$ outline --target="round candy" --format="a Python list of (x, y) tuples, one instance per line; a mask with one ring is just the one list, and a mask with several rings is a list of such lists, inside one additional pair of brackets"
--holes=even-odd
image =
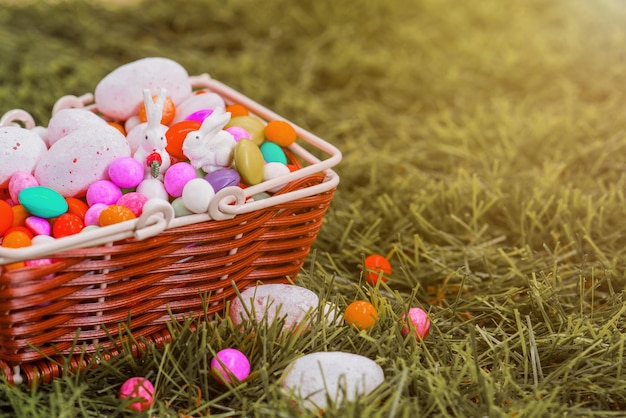
[(182, 150), (183, 143), (186, 137), (189, 132), (200, 130), (201, 123), (194, 120), (183, 120), (183, 121), (176, 123), (169, 127), (165, 134), (167, 140), (166, 151), (173, 157), (179, 160), (186, 160), (187, 158)]
[(56, 238), (60, 238), (71, 235), (79, 233), (84, 227), (84, 221), (78, 216), (72, 213), (65, 213), (57, 218), (54, 222), (52, 226), (52, 235)]
[(291, 124), (285, 121), (281, 120), (273, 120), (269, 121), (265, 127), (264, 132), (265, 138), (269, 141), (274, 142), (281, 146), (288, 146), (295, 142), (297, 135), (296, 131)]
[(26, 247), (32, 245), (32, 241), (30, 236), (26, 232), (19, 230), (14, 230), (4, 235), (1, 245), (6, 248), (21, 248)]
[(379, 279), (387, 283), (388, 277), (392, 273), (392, 269), (391, 265), (387, 259), (383, 256), (379, 254), (371, 254), (365, 258), (364, 262), (365, 272), (365, 277), (367, 281), (370, 285), (375, 285)]
[[(278, 162), (270, 162), (265, 165), (264, 170), (264, 176), (263, 180), (265, 181), (283, 177), (291, 173), (289, 169), (286, 165)], [(274, 193), (278, 191), (283, 188), (286, 184), (282, 184), (269, 189), (270, 192)]]
[[(163, 125), (168, 125), (173, 120), (176, 113), (176, 107), (170, 96), (166, 96), (163, 106), (162, 115), (160, 123)], [(142, 101), (140, 106), (138, 115), (141, 122), (147, 122), (147, 118), (145, 106), (145, 102)], [(157, 96), (156, 95), (152, 97), (153, 104), (156, 100)]]
[(16, 205), (12, 206), (13, 217), (13, 221), (12, 226), (16, 226), (25, 224), (24, 223), (26, 218), (32, 214), (22, 205), (17, 204), (19, 205)]
[(192, 179), (197, 178), (195, 168), (190, 164), (186, 162), (180, 162), (171, 166), (166, 172), (163, 180), (164, 186), (169, 195), (175, 198), (182, 196), (182, 192), (185, 185)]
[(169, 197), (167, 192), (162, 182), (154, 178), (150, 178), (142, 181), (139, 185), (136, 190), (137, 192), (142, 194), (149, 199), (153, 198), (157, 198), (168, 201)]
[(135, 214), (128, 208), (124, 206), (118, 205), (111, 205), (101, 211), (99, 218), (99, 225), (102, 227), (134, 219), (136, 218)]
[(153, 398), (155, 390), (153, 384), (148, 380), (142, 377), (133, 377), (124, 382), (120, 389), (119, 396), (120, 399), (134, 398), (136, 400), (128, 405), (128, 408), (138, 412), (144, 412), (149, 409), (153, 402)]
[(250, 133), (241, 127), (234, 126), (226, 129), (225, 130), (231, 134), (237, 143), (240, 139), (251, 139)]
[(131, 210), (136, 217), (140, 216), (143, 210), (143, 207), (148, 200), (145, 196), (140, 193), (135, 192), (131, 192), (123, 195), (115, 204), (126, 207)]
[(185, 186), (182, 193), (182, 198), (184, 203), (188, 210), (195, 213), (206, 213), (210, 203), (215, 194), (215, 192), (210, 183), (201, 178), (196, 178), (189, 181)]
[(264, 163), (263, 156), (258, 146), (251, 140), (240, 140), (236, 145), (234, 149), (234, 160), (236, 168), (240, 175), (243, 182), (248, 185), (254, 185), (262, 182), (264, 174)]
[(408, 310), (408, 315), (411, 325), (407, 323), (405, 314), (402, 315), (403, 327), (401, 331), (403, 336), (407, 336), (412, 328), (414, 335), (417, 340), (425, 339), (429, 333), (431, 322), (427, 313), (423, 309), (415, 307)]
[(89, 207), (86, 203), (81, 200), (77, 198), (71, 197), (66, 198), (68, 206), (68, 212), (76, 215), (83, 219), (84, 219), (86, 213)]
[(210, 183), (213, 188), (215, 192), (217, 192), (222, 189), (229, 186), (237, 186), (241, 180), (239, 173), (236, 170), (228, 168), (222, 168), (207, 174), (204, 179)]
[(226, 130), (231, 127), (236, 126), (245, 129), (250, 135), (251, 140), (258, 146), (262, 144), (265, 138), (264, 135), (265, 124), (259, 119), (255, 117), (251, 116), (238, 116), (236, 117), (231, 117), (230, 121), (225, 125), (224, 129)]
[(181, 197), (174, 199), (171, 203), (171, 204), (174, 210), (175, 217), (179, 217), (186, 216), (193, 214), (185, 205), (183, 200), (182, 197)]
[(97, 203), (102, 203), (108, 205), (115, 204), (122, 195), (120, 188), (114, 182), (107, 180), (99, 180), (90, 185), (87, 190), (86, 197), (87, 203), (90, 207)]
[(28, 187), (39, 186), (39, 183), (33, 175), (29, 172), (22, 171), (18, 171), (13, 174), (10, 179), (8, 184), (9, 192), (11, 199), (15, 202), (19, 202), (19, 193), (24, 189)]
[(273, 142), (269, 141), (265, 141), (260, 147), (264, 159), (266, 163), (274, 162), (278, 162), (287, 165), (287, 159), (286, 155), (281, 146)]
[(16, 225), (18, 226), (13, 226), (7, 230), (4, 234), (4, 236), (6, 236), (15, 231), (20, 231), (26, 234), (32, 240), (35, 236), (31, 230), (26, 227), (21, 225)]
[(12, 207), (4, 200), (0, 200), (0, 236), (4, 234), (6, 230), (12, 226), (14, 216)]
[(244, 381), (250, 374), (250, 363), (245, 354), (238, 350), (233, 348), (227, 348), (218, 352), (215, 357), (211, 360), (211, 371), (214, 377), (222, 384)]
[(98, 203), (88, 208), (86, 212), (84, 218), (84, 222), (85, 226), (93, 226), (91, 225), (99, 226), (99, 220), (100, 214), (104, 209), (108, 207), (108, 205), (102, 203)]
[(349, 324), (360, 330), (368, 329), (374, 325), (378, 319), (378, 315), (376, 310), (372, 304), (363, 300), (359, 300), (351, 303), (346, 309), (344, 315), (344, 320)]
[(25, 223), (26, 227), (35, 235), (51, 235), (51, 228), (50, 223), (47, 219), (35, 216), (30, 216), (26, 218)]
[(187, 120), (194, 121), (202, 123), (205, 119), (213, 113), (213, 109), (201, 109), (192, 113), (185, 118)]
[(231, 113), (231, 118), (234, 117), (241, 116), (245, 116), (250, 115), (248, 111), (243, 105), (235, 103), (230, 105), (226, 106), (225, 111)]
[(119, 157), (110, 164), (108, 168), (108, 174), (110, 179), (113, 183), (121, 188), (134, 188), (144, 179), (144, 168), (138, 160), (132, 157)]
[(61, 194), (50, 188), (42, 186), (36, 186), (23, 189), (19, 194), (19, 201), (21, 204), (30, 214), (44, 218), (53, 218), (65, 213), (68, 209), (68, 205), (66, 200)]

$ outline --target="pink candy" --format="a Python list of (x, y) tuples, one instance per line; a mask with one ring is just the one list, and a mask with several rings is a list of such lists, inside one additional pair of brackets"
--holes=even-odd
[(30, 216), (26, 218), (25, 223), (26, 227), (35, 235), (51, 235), (51, 228), (50, 223), (47, 219), (35, 216)]
[(111, 181), (121, 188), (134, 188), (144, 179), (144, 168), (140, 162), (134, 158), (130, 157), (120, 157), (113, 161), (108, 168), (108, 174)]
[(141, 215), (144, 206), (148, 199), (148, 198), (140, 193), (134, 192), (129, 193), (125, 194), (118, 200), (116, 204), (126, 207), (132, 211), (137, 218)]
[(97, 203), (102, 203), (108, 205), (114, 204), (122, 197), (122, 193), (119, 187), (111, 181), (107, 180), (99, 180), (90, 185), (87, 190), (86, 197), (87, 203), (90, 207)]
[(128, 405), (129, 409), (139, 412), (144, 412), (150, 408), (152, 404), (155, 390), (153, 384), (148, 380), (142, 377), (133, 377), (124, 382), (120, 389), (119, 396), (120, 399), (133, 398), (137, 400)]
[(171, 166), (165, 173), (163, 182), (165, 188), (169, 195), (175, 198), (181, 197), (184, 186), (191, 180), (197, 178), (196, 171), (191, 164), (184, 162), (180, 162)]
[(402, 316), (403, 322), (402, 335), (404, 336), (408, 335), (410, 331), (409, 326), (413, 331), (414, 335), (417, 340), (425, 339), (429, 333), (430, 326), (431, 322), (426, 312), (420, 308), (415, 307), (408, 310), (408, 316), (411, 322), (410, 326), (406, 321), (406, 316), (404, 313)]
[(24, 189), (28, 187), (39, 186), (39, 183), (36, 179), (31, 173), (23, 171), (18, 171), (13, 174), (10, 179), (8, 187), (10, 196), (14, 202), (18, 202), (18, 197), (20, 192)]
[(94, 225), (99, 226), (99, 221), (100, 213), (109, 206), (103, 203), (102, 203), (97, 203), (89, 207), (85, 214), (84, 219), (84, 226)]
[(251, 136), (249, 132), (243, 128), (235, 126), (226, 129), (226, 131), (230, 133), (234, 138), (236, 142), (243, 138), (247, 139), (251, 139)]
[(211, 362), (211, 370), (214, 377), (222, 384), (229, 383), (233, 383), (232, 377), (233, 378), (240, 382), (246, 379), (250, 373), (250, 363), (247, 357), (241, 351), (231, 348), (227, 348), (218, 352)]

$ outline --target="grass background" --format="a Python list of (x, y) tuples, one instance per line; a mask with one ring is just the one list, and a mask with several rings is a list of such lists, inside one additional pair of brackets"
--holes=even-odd
[[(235, 333), (227, 320), (199, 324), (200, 332), (190, 333), (188, 322), (171, 325), (177, 339), (163, 351), (150, 350), (142, 359), (123, 357), (79, 375), (66, 376), (47, 386), (33, 388), (0, 386), (0, 409), (8, 416), (128, 416), (115, 393), (128, 375), (147, 375), (157, 382), (158, 401), (150, 415), (291, 416), (303, 411), (282, 395), (276, 382), (288, 362), (305, 353), (328, 350), (346, 350), (373, 358), (385, 370), (387, 382), (361, 402), (327, 409), (324, 416), (509, 416), (623, 416), (626, 405), (624, 273), (626, 234), (624, 219), (626, 72), (626, 4), (616, 0), (496, 1), (411, 0), (315, 1), (188, 0), (183, 2), (6, 2), (0, 9), (0, 113), (15, 108), (26, 109), (44, 126), (57, 97), (91, 91), (102, 77), (121, 64), (146, 56), (165, 56), (179, 61), (192, 75), (206, 72), (340, 147), (345, 157), (338, 170), (342, 181), (299, 283), (343, 308), (354, 299), (369, 299), (379, 308), (380, 320), (373, 329), (359, 333), (341, 324), (327, 326), (320, 320), (306, 335), (279, 337), (277, 325)], [(255, 373), (237, 388), (218, 387), (205, 370), (215, 350), (236, 345), (250, 355)], [(397, 321), (410, 305), (429, 309), (434, 327), (422, 344), (401, 337)], [(375, 289), (361, 283), (359, 273), (364, 256), (375, 252), (389, 255), (395, 272), (385, 288)]]

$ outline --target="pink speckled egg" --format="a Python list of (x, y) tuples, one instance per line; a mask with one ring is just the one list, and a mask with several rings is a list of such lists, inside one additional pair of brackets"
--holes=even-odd
[(192, 89), (187, 71), (178, 63), (170, 59), (159, 57), (148, 57), (120, 66), (101, 79), (94, 91), (95, 102), (98, 109), (104, 115), (116, 120), (124, 121), (132, 116), (137, 114), (143, 101), (143, 89), (150, 89), (155, 95), (161, 87), (167, 89), (167, 94), (177, 106), (191, 95)]
[(106, 121), (87, 109), (75, 108), (68, 108), (60, 110), (52, 116), (48, 124), (47, 135), (48, 146), (51, 146), (63, 137), (77, 129), (95, 125), (98, 126), (107, 125)]
[(31, 173), (23, 171), (18, 171), (13, 174), (10, 179), (8, 186), (9, 192), (11, 199), (15, 202), (19, 202), (18, 197), (20, 192), (24, 189), (28, 187), (38, 186), (40, 184), (36, 179)]
[(0, 188), (6, 188), (10, 179), (15, 172), (20, 171), (24, 171), (32, 173), (38, 163), (42, 158), (46, 152), (46, 144), (40, 136), (30, 130), (14, 126), (2, 126), (0, 130)]
[(110, 164), (117, 158), (130, 156), (130, 148), (126, 139), (117, 129), (108, 125), (98, 127), (86, 127), (80, 128), (70, 133), (59, 140), (42, 156), (35, 168), (34, 175), (41, 185), (49, 187), (57, 191), (66, 197), (74, 197), (84, 195), (90, 185), (99, 180), (106, 179), (108, 175), (107, 170)]

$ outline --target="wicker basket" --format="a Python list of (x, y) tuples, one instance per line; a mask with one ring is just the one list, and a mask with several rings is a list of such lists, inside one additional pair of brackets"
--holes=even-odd
[[(338, 149), (294, 124), (300, 140), (287, 148), (292, 159), (301, 163), (301, 168), (284, 177), (243, 189), (235, 187), (226, 188), (216, 194), (207, 213), (175, 218), (171, 205), (164, 201), (150, 200), (142, 215), (137, 219), (21, 249), (0, 249), (0, 366), (10, 382), (48, 382), (63, 373), (63, 359), (70, 359), (71, 368), (79, 368), (89, 364), (95, 352), (119, 354), (122, 346), (129, 347), (133, 355), (138, 355), (146, 344), (163, 344), (171, 339), (166, 323), (173, 318), (202, 317), (220, 311), (237, 291), (259, 281), (266, 283), (286, 282), (295, 279), (316, 237), (339, 180), (332, 168), (342, 159)], [(192, 85), (209, 89), (221, 95), (227, 103), (239, 103), (264, 120), (283, 118), (207, 75), (191, 78)], [(90, 106), (93, 96), (89, 94), (81, 97), (67, 96), (57, 101), (53, 113), (64, 107)], [(51, 257), (53, 264), (9, 270), (3, 267), (16, 261)], [(0, 124), (17, 119), (28, 127), (35, 125), (25, 112), (17, 110), (6, 113)], [(286, 183), (286, 187), (268, 199), (252, 201), (251, 196)], [(322, 161), (311, 153), (319, 150), (328, 157)]]

